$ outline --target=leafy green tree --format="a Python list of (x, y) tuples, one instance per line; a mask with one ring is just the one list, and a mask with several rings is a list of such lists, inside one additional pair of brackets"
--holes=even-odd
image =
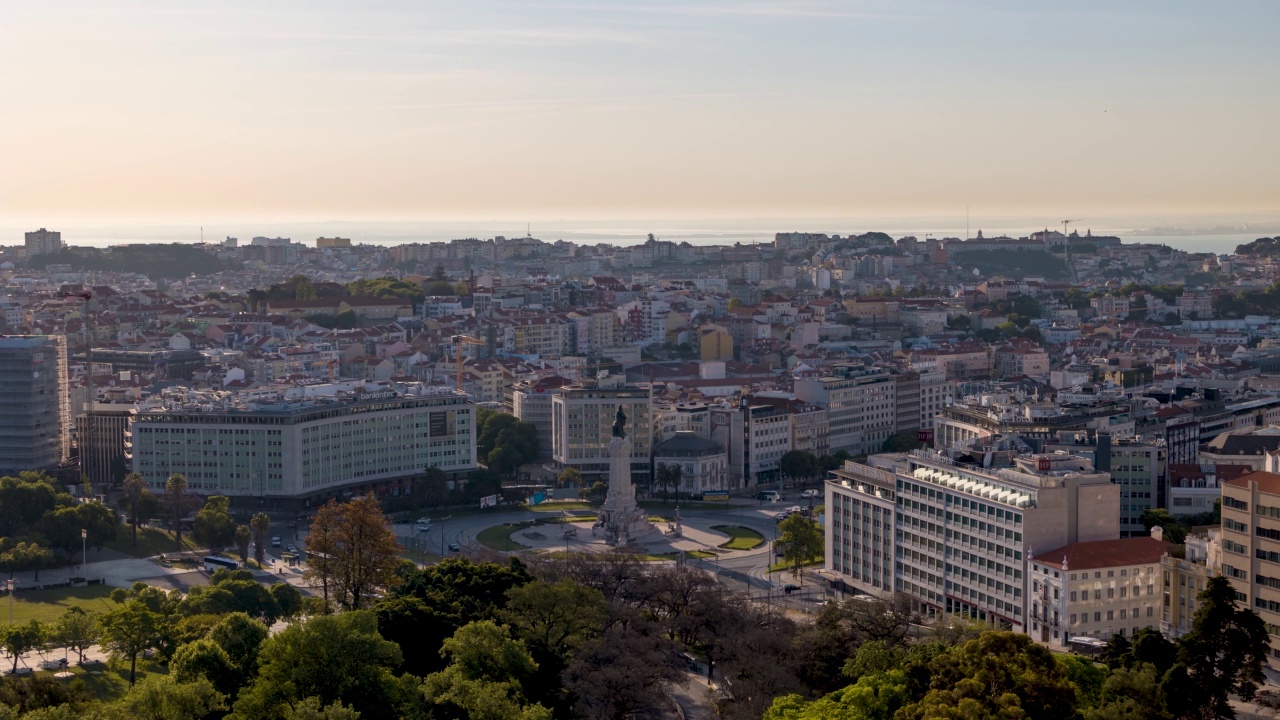
[(203, 679), (211, 683), (216, 690), (225, 696), (232, 697), (242, 685), (240, 672), (225, 650), (210, 638), (205, 637), (182, 645), (177, 649), (170, 664), (170, 674), (178, 682), (192, 682)]
[(668, 500), (670, 490), (674, 488), (678, 489), (682, 480), (683, 474), (681, 466), (677, 464), (672, 464), (660, 463), (656, 469), (655, 474), (655, 481), (663, 496), (664, 505)]
[(85, 650), (98, 642), (101, 636), (101, 624), (99, 614), (87, 611), (81, 607), (72, 605), (67, 607), (60, 613), (51, 630), (59, 645), (77, 653), (79, 663), (83, 663)]
[(294, 287), (294, 299), (301, 301), (313, 300), (317, 297), (311, 279), (301, 275), (297, 275), (292, 278), (291, 283)]
[(225, 696), (217, 691), (211, 682), (202, 678), (182, 683), (169, 676), (146, 678), (142, 683), (135, 685), (115, 705), (127, 717), (139, 720), (188, 720), (207, 717), (212, 713), (226, 709)]
[(823, 472), (819, 459), (811, 453), (800, 450), (790, 450), (780, 458), (780, 472), (783, 477), (795, 480), (805, 480), (817, 476)]
[(1188, 531), (1187, 527), (1174, 517), (1164, 508), (1154, 508), (1143, 511), (1139, 519), (1148, 533), (1154, 526), (1160, 526), (1164, 531), (1163, 539), (1174, 544), (1182, 544)]
[(255, 558), (261, 567), (265, 560), (266, 549), (270, 531), (270, 517), (265, 513), (260, 512), (253, 515), (249, 525), (253, 538)]
[(303, 610), (303, 598), (301, 592), (295, 587), (288, 583), (277, 583), (269, 586), (269, 592), (279, 609), (279, 618), (289, 619), (295, 617)]
[(563, 673), (565, 687), (577, 698), (576, 708), (583, 717), (597, 719), (633, 717), (652, 709), (664, 685), (682, 676), (677, 662), (675, 646), (657, 624), (632, 617), (627, 623), (610, 625), (600, 634), (582, 644)]
[(576, 468), (570, 467), (566, 467), (557, 478), (557, 485), (562, 488), (571, 487), (580, 487), (583, 482), (583, 478), (580, 472)]
[(22, 655), (31, 650), (41, 647), (49, 636), (44, 624), (35, 618), (24, 624), (6, 625), (0, 627), (0, 644), (12, 659), (12, 672), (16, 673), (18, 663)]
[(515, 638), (524, 642), (537, 666), (536, 676), (524, 686), (531, 688), (530, 697), (554, 705), (564, 699), (550, 691), (560, 689), (560, 677), (576, 650), (604, 626), (608, 618), (608, 604), (601, 592), (569, 580), (554, 583), (536, 581), (510, 589), (507, 593), (506, 608), (498, 612), (499, 619), (506, 623)]
[(477, 452), (488, 467), (506, 475), (513, 473), (520, 465), (538, 461), (539, 449), (536, 427), (531, 423), (520, 421), (512, 415), (481, 408), (477, 414)]
[(204, 547), (218, 547), (230, 545), (235, 539), (236, 523), (230, 513), (229, 498), (221, 495), (209, 496), (195, 517), (192, 533), (193, 538)]
[(376, 617), (368, 611), (354, 611), (335, 615), (322, 615), (288, 626), (265, 642), (258, 657), (259, 670), (251, 685), (241, 692), (234, 706), (233, 718), (248, 720), (265, 720), (283, 715), (287, 708), (314, 696), (323, 707), (340, 701), (368, 718), (399, 717), (397, 708), (403, 698), (392, 671), (401, 663), (401, 653), (395, 643), (385, 640), (378, 634)]
[(1219, 575), (1208, 580), (1204, 591), (1200, 593), (1191, 631), (1178, 640), (1177, 665), (1164, 677), (1164, 687), (1170, 709), (1176, 716), (1188, 718), (1232, 718), (1234, 713), (1229, 701), (1232, 694), (1247, 699), (1252, 697), (1264, 680), (1263, 669), (1269, 649), (1269, 638), (1264, 621), (1250, 609), (1237, 607), (1235, 591), (1226, 577)]
[(895, 713), (910, 700), (906, 675), (898, 669), (864, 675), (855, 683), (812, 702), (806, 702), (800, 695), (792, 694), (777, 698), (763, 716), (763, 720), (892, 720)]
[(328, 705), (323, 705), (318, 697), (308, 697), (289, 709), (283, 715), (284, 720), (360, 720), (360, 713), (354, 709), (339, 702), (335, 702)]
[(923, 447), (924, 443), (919, 440), (917, 436), (917, 432), (913, 430), (894, 433), (882, 444), (882, 452), (907, 452)]
[(134, 686), (136, 678), (137, 657), (147, 650), (159, 648), (167, 631), (165, 618), (146, 604), (143, 599), (130, 599), (104, 616), (102, 622), (103, 635), (101, 645), (117, 660), (128, 660), (130, 666), (129, 685)]
[[(99, 502), (87, 502), (65, 507), (60, 507), (46, 514), (41, 523), (42, 530), (52, 546), (64, 552), (69, 556), (79, 554), (85, 545), (98, 549), (115, 538), (118, 531), (119, 524), (114, 511)], [(87, 530), (87, 537), (82, 540), (81, 529)]]
[(960, 717), (972, 719), (1068, 720), (1076, 716), (1075, 691), (1070, 680), (1048, 649), (1034, 643), (1028, 636), (1009, 632), (987, 632), (980, 637), (935, 658), (930, 665), (932, 677), (930, 688), (922, 698), (903, 707), (895, 716), (903, 720)]
[(537, 666), (521, 641), (510, 638), (506, 630), (490, 621), (476, 621), (463, 626), (442, 645), (441, 654), (451, 660), (445, 669), (426, 678), (422, 685), (423, 694), (430, 703), (440, 708), (446, 716), (461, 716), (476, 720), (504, 720), (508, 718), (523, 720), (550, 720), (552, 714), (545, 707), (529, 702), (523, 685), (534, 676)]
[(782, 559), (792, 567), (793, 574), (802, 581), (801, 568), (806, 564), (822, 557), (824, 552), (824, 539), (821, 528), (810, 519), (796, 513), (779, 522), (778, 527), (779, 533), (777, 543), (782, 547)]
[(54, 559), (51, 551), (33, 542), (23, 542), (11, 543), (7, 538), (0, 541), (0, 572), (7, 572), (11, 579), (16, 572), (34, 571), (37, 581), (40, 570), (52, 566)]

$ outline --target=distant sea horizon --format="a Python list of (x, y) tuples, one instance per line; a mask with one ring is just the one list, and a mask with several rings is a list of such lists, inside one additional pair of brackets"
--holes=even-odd
[[(391, 246), (407, 243), (446, 241), (458, 238), (526, 237), (526, 233), (545, 242), (563, 240), (581, 244), (637, 245), (645, 241), (649, 233), (662, 240), (700, 245), (723, 245), (771, 242), (776, 232), (810, 232), (845, 235), (882, 231), (896, 238), (911, 235), (920, 239), (966, 236), (964, 224), (949, 218), (890, 218), (808, 219), (696, 220), (567, 221), (532, 223), (501, 221), (455, 221), (364, 222), (360, 221), (232, 223), (202, 226), (196, 225), (50, 225), (50, 229), (62, 231), (64, 242), (71, 246), (107, 247), (112, 245), (142, 243), (198, 243), (202, 239), (213, 244), (234, 236), (242, 244), (248, 244), (254, 236), (285, 237), (309, 245), (319, 236), (351, 237), (352, 243)], [(1231, 227), (1220, 225), (1204, 229), (1161, 226), (1071, 225), (1072, 232), (1119, 236), (1126, 243), (1159, 243), (1190, 252), (1232, 253), (1237, 246), (1261, 237), (1280, 236), (1280, 222)], [(1047, 228), (1028, 219), (1012, 218), (984, 225), (971, 221), (968, 235), (1020, 237)], [(0, 244), (20, 244), (22, 228), (0, 224)], [(1047, 227), (1061, 231), (1061, 224)]]

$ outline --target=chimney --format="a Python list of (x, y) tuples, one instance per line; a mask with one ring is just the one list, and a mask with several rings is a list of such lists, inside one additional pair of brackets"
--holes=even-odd
[(1159, 525), (1155, 525), (1150, 529), (1151, 537), (1158, 541), (1163, 541), (1163, 527)]

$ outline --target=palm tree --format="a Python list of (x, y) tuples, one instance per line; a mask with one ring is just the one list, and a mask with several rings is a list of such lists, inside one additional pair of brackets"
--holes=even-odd
[(682, 479), (682, 470), (680, 465), (662, 463), (658, 466), (655, 479), (658, 486), (662, 491), (664, 505), (667, 501), (669, 496), (669, 490), (673, 488), (678, 489)]
[(169, 500), (171, 513), (172, 529), (175, 534), (175, 543), (177, 551), (182, 549), (182, 541), (180, 520), (183, 516), (185, 494), (188, 486), (185, 476), (179, 473), (173, 473), (166, 481), (165, 490)]
[(147, 485), (142, 475), (138, 473), (130, 473), (124, 478), (123, 487), (129, 507), (129, 520), (131, 528), (131, 545), (137, 547), (137, 532), (139, 521), (139, 503), (147, 490)]
[(260, 566), (265, 558), (265, 549), (270, 527), (270, 519), (267, 514), (260, 512), (252, 516), (250, 523), (250, 527), (254, 539), (255, 547), (255, 558)]

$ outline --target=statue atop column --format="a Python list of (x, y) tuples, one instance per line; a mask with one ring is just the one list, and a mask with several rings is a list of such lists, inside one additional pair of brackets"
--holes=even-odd
[(633, 445), (626, 433), (627, 416), (620, 404), (616, 413), (609, 444), (610, 460), (609, 485), (605, 501), (601, 508), (596, 527), (604, 532), (607, 542), (618, 547), (629, 545), (654, 529), (648, 520), (646, 512), (638, 507), (635, 497), (635, 487), (631, 479), (631, 456)]

